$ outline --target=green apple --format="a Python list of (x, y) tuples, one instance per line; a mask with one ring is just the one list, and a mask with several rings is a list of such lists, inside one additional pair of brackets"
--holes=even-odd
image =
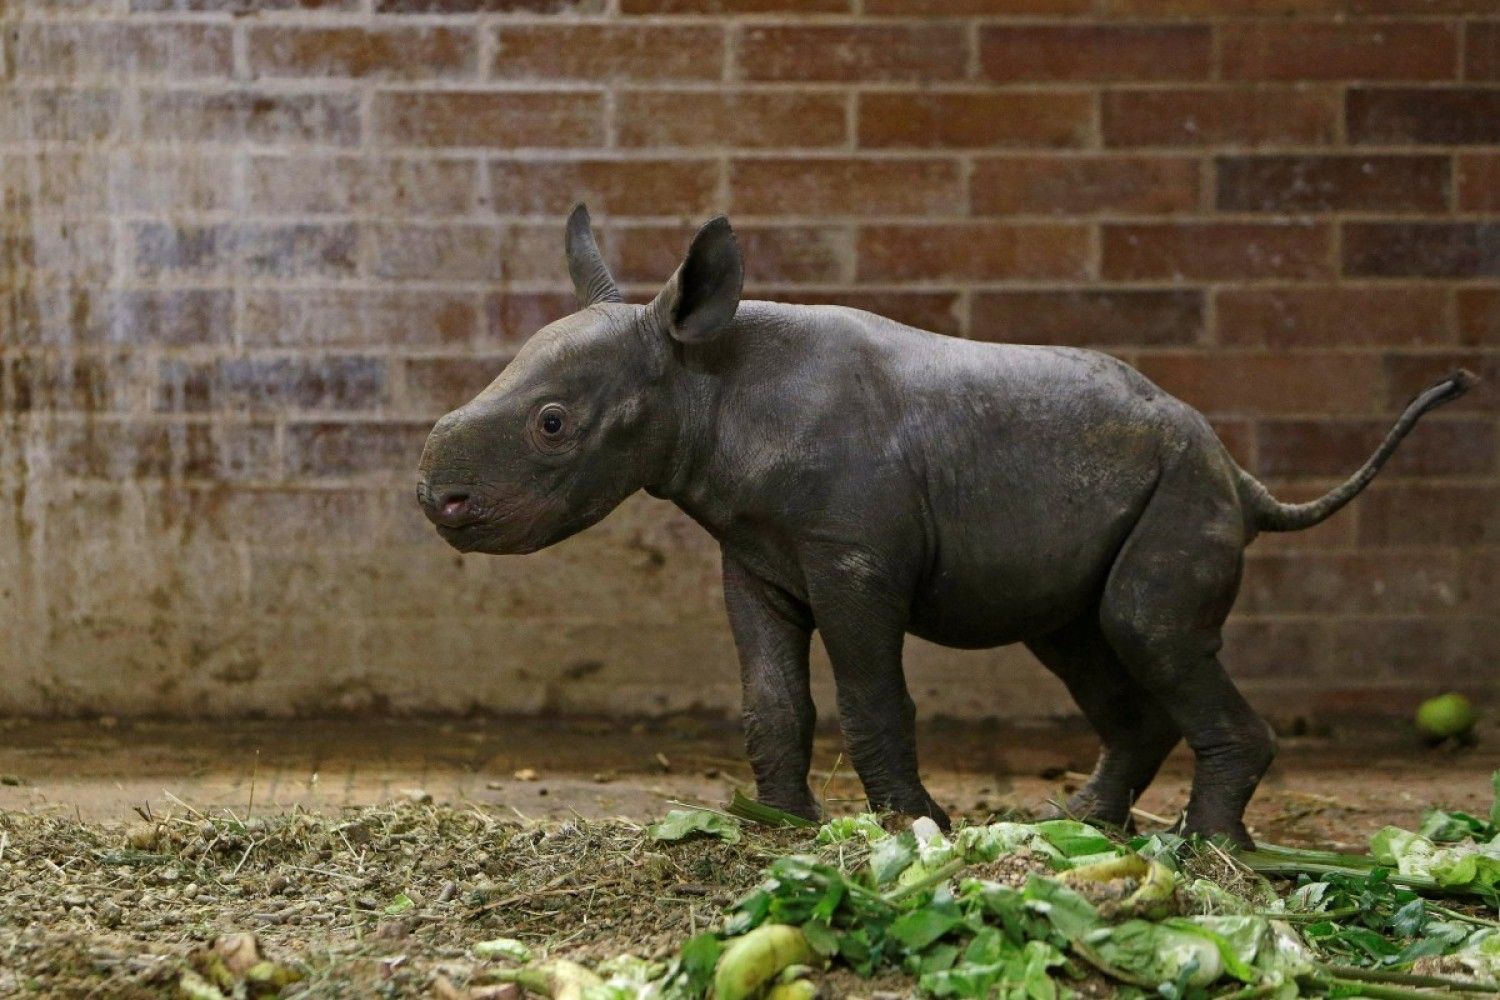
[(1418, 730), (1425, 736), (1435, 739), (1465, 736), (1473, 728), (1477, 719), (1477, 714), (1467, 698), (1457, 693), (1447, 693), (1423, 702), (1418, 708), (1415, 719)]

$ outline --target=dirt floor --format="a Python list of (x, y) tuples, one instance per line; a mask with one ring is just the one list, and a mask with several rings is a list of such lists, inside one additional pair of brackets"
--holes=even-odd
[[(198, 724), (120, 721), (0, 724), (0, 810), (26, 810), (90, 821), (134, 819), (136, 807), (162, 812), (218, 808), (263, 815), (298, 808), (315, 812), (429, 795), (437, 803), (493, 805), (521, 820), (658, 816), (672, 800), (721, 803), (733, 787), (751, 785), (736, 726), (690, 717), (629, 725), (584, 719), (537, 719), (268, 721)], [(1500, 764), (1500, 725), (1481, 725), (1479, 746), (1465, 751), (1428, 750), (1399, 722), (1376, 722), (1337, 728), (1317, 736), (1282, 735), (1280, 755), (1250, 810), (1250, 825), (1263, 839), (1334, 846), (1359, 845), (1379, 825), (1414, 821), (1433, 802), (1470, 810), (1488, 803), (1487, 775)], [(1080, 726), (980, 726), (935, 723), (924, 727), (919, 745), (932, 794), (957, 815), (1032, 808), (1066, 793), (1093, 762), (1097, 743)], [(840, 750), (837, 734), (825, 731), (816, 744), (814, 780), (833, 810), (859, 807), (860, 787), (846, 763), (828, 780)], [(1185, 802), (1192, 760), (1180, 747), (1139, 807), (1162, 818), (1174, 815)]]
[[(308, 996), (477, 996), (473, 943), (502, 935), (534, 940), (590, 959), (618, 953), (624, 945), (656, 955), (716, 922), (725, 905), (754, 884), (780, 844), (773, 838), (735, 851), (713, 840), (661, 845), (647, 840), (639, 821), (659, 817), (676, 801), (718, 805), (749, 778), (734, 727), (684, 717), (631, 727), (591, 720), (321, 721), (188, 724), (103, 721), (0, 724), (0, 969), (0, 995), (171, 996), (184, 965), (218, 961), (209, 943), (230, 933), (255, 933), (266, 958), (295, 965), (309, 977), (292, 991)], [(1500, 730), (1481, 728), (1479, 746), (1461, 751), (1424, 749), (1404, 726), (1386, 723), (1283, 738), (1281, 756), (1251, 808), (1249, 825), (1263, 841), (1362, 850), (1369, 834), (1388, 822), (1412, 827), (1434, 803), (1480, 813), (1489, 808), (1489, 773), (1500, 766)], [(930, 725), (922, 733), (923, 762), (933, 794), (960, 819), (1028, 809), (1064, 795), (1093, 760), (1092, 738), (1075, 728)], [(859, 789), (831, 732), (818, 740), (814, 781), (834, 811), (858, 811)], [(1144, 829), (1173, 816), (1185, 801), (1191, 762), (1180, 753), (1140, 805)]]

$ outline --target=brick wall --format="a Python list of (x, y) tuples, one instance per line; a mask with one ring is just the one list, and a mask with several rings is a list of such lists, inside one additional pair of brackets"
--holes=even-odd
[[(694, 224), (722, 209), (736, 219), (756, 296), (860, 305), (952, 336), (1096, 346), (1121, 356), (1213, 416), (1235, 456), (1289, 497), (1318, 493), (1361, 462), (1412, 390), (1460, 363), (1489, 376), (1489, 386), (1423, 424), (1374, 490), (1324, 527), (1255, 545), (1225, 658), (1259, 703), (1278, 714), (1401, 709), (1413, 688), (1494, 691), (1500, 580), (1496, 405), (1500, 392), (1500, 2), (1467, 0), (0, 0), (0, 712), (275, 713), (368, 708), (651, 711), (736, 704), (736, 682), (710, 543), (679, 514), (641, 498), (586, 535), (530, 559), (459, 558), (437, 542), (409, 499), (413, 467), (429, 422), (488, 382), (529, 331), (570, 308), (559, 251), (562, 214), (580, 196), (591, 202), (615, 271), (633, 295), (648, 296), (673, 267)], [(912, 644), (912, 684), (926, 713), (1037, 715), (1065, 709), (1066, 695), (1022, 652), (954, 653)]]

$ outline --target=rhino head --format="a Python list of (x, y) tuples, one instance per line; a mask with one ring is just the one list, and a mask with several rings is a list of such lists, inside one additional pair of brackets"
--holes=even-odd
[(564, 252), (580, 309), (537, 331), (493, 382), (468, 403), (441, 418), (430, 433), (420, 460), (417, 497), (425, 514), (445, 540), (460, 551), (505, 554), (532, 552), (556, 543), (597, 522), (638, 490), (652, 487), (669, 474), (681, 429), (683, 346), (713, 341), (729, 327), (739, 305), (744, 267), (729, 221), (717, 217), (698, 231), (683, 262), (653, 301), (645, 305), (626, 304), (600, 253), (585, 206), (576, 207), (568, 220)]

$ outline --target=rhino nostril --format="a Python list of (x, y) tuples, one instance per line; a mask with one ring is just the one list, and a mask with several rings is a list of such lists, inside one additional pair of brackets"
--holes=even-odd
[(465, 493), (450, 493), (445, 496), (441, 504), (441, 512), (444, 517), (451, 518), (462, 514), (469, 501), (469, 495)]

